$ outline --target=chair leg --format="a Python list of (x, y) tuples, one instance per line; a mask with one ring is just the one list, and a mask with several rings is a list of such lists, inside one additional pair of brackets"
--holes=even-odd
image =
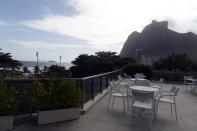
[(151, 130), (153, 126), (154, 115), (154, 111), (152, 111), (151, 118)]
[(154, 101), (153, 112), (153, 122), (155, 120), (156, 108), (157, 103), (158, 102)]
[(155, 121), (157, 119), (157, 115), (159, 103), (158, 100), (155, 105)]
[(112, 108), (114, 106), (115, 96), (113, 96), (112, 104)]
[(172, 104), (170, 104), (171, 112), (171, 116), (172, 114)]
[(127, 93), (127, 108), (129, 108), (129, 95)]
[(176, 103), (174, 103), (175, 112), (176, 118), (177, 121), (177, 112), (176, 107)]
[(123, 104), (124, 114), (125, 112), (125, 99), (123, 95)]
[(111, 97), (111, 92), (110, 95), (108, 102), (108, 110), (109, 108)]
[(129, 108), (129, 89), (127, 87), (127, 95), (126, 93), (127, 101), (127, 108)]
[(134, 126), (134, 121), (135, 117), (134, 114), (134, 110), (132, 106), (131, 109), (131, 118), (132, 116), (131, 121), (132, 126)]

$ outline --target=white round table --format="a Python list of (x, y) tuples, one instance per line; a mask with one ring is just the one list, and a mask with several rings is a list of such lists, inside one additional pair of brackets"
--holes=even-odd
[(144, 78), (132, 78), (129, 80), (133, 81), (137, 79), (138, 80), (147, 80)]
[(151, 87), (161, 89), (162, 87), (158, 85), (154, 85)]
[(141, 91), (146, 92), (157, 92), (160, 90), (157, 88), (145, 86), (130, 86), (129, 88), (133, 90)]

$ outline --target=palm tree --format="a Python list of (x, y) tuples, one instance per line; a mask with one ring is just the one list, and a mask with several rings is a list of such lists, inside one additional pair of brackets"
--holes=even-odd
[(15, 60), (13, 59), (11, 54), (9, 53), (0, 52), (0, 68), (6, 69), (10, 69), (14, 70), (15, 69), (19, 69), (22, 64), (17, 60)]

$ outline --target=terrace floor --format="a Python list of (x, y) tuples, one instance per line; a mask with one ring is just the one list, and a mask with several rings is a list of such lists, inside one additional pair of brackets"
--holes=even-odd
[[(15, 125), (13, 131), (128, 131), (149, 130), (149, 117), (144, 117), (143, 120), (137, 118), (132, 121), (131, 116), (131, 112), (129, 108), (124, 115), (123, 111), (121, 99), (116, 99), (114, 106), (107, 110), (107, 104), (109, 96), (106, 95), (92, 107), (89, 111), (82, 115), (79, 120), (76, 120), (47, 125), (39, 126), (34, 122), (30, 122), (28, 123)], [(156, 122), (154, 122), (152, 130), (155, 131), (197, 131), (197, 95), (191, 94), (191, 92), (183, 90), (183, 85), (176, 85), (181, 88), (177, 97), (177, 103), (178, 121), (175, 120), (175, 115), (170, 113), (170, 105), (164, 103), (160, 104), (158, 115)], [(168, 84), (163, 84), (162, 86), (164, 90), (168, 90), (172, 85)]]

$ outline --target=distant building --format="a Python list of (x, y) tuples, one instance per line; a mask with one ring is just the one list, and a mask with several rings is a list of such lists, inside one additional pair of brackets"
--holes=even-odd
[(140, 58), (140, 64), (149, 65), (151, 65), (156, 61), (160, 59), (159, 57), (153, 57), (145, 55), (141, 55)]

